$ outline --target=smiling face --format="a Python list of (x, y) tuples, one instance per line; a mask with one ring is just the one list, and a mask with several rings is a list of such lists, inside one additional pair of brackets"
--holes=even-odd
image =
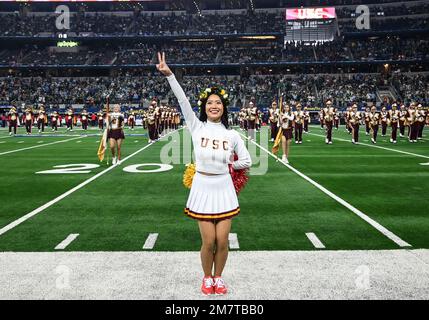
[(207, 119), (212, 122), (220, 122), (222, 116), (224, 112), (224, 107), (221, 98), (217, 95), (214, 94), (209, 96), (205, 107), (206, 109)]
[(115, 105), (113, 109), (113, 110), (115, 113), (119, 113), (120, 111), (120, 106), (119, 105)]

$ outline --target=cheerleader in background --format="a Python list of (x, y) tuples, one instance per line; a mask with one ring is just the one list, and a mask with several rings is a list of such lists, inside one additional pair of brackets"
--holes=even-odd
[(53, 133), (54, 131), (56, 132), (58, 128), (58, 123), (59, 119), (58, 112), (56, 111), (51, 114), (51, 126)]
[(66, 115), (66, 119), (67, 131), (73, 131), (73, 119), (74, 121), (73, 109), (71, 108), (70, 107), (67, 111)]
[(107, 120), (109, 124), (107, 136), (112, 154), (112, 165), (120, 164), (121, 158), (121, 149), (122, 143), (125, 138), (123, 130), (124, 120), (124, 115), (121, 111), (119, 105), (114, 105), (113, 112), (107, 115)]
[(89, 117), (88, 113), (86, 109), (83, 109), (82, 113), (81, 114), (81, 122), (82, 128), (85, 132), (88, 128), (88, 117)]
[(281, 111), (280, 118), (280, 124), (282, 128), (282, 134), (283, 132), (282, 141), (282, 146), (283, 152), (282, 161), (287, 164), (290, 162), (288, 160), (289, 156), (290, 144), (293, 138), (293, 131), (292, 133), (293, 128), (292, 126), (294, 119), (294, 115), (290, 106), (286, 104), (284, 104), (284, 109), (282, 113)]

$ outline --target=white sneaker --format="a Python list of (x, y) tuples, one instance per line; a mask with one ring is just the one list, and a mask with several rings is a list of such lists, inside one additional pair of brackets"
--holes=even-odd
[(394, 139), (393, 144), (396, 144), (398, 142), (395, 140)]
[(393, 139), (391, 137), (390, 142), (393, 143)]
[(295, 144), (298, 144), (300, 142), (296, 141), (295, 140)]
[(282, 161), (287, 164), (289, 164), (289, 162), (286, 156), (287, 155), (283, 155), (282, 157)]
[(329, 142), (329, 141), (326, 137), (325, 142), (327, 145)]
[(371, 138), (371, 142), (374, 144), (377, 142), (373, 139), (375, 138)]
[(274, 139), (272, 137), (270, 141), (273, 142), (274, 142)]
[(332, 141), (329, 141), (329, 145), (332, 145)]
[(112, 159), (112, 165), (116, 165), (117, 161), (117, 159), (118, 158), (114, 157)]
[(12, 136), (12, 132), (9, 132), (9, 135)]
[(302, 144), (302, 141), (299, 141), (299, 144)]
[(352, 143), (355, 144), (356, 143), (354, 138), (353, 140), (352, 138)]
[(41, 130), (39, 130), (39, 135), (41, 132)]

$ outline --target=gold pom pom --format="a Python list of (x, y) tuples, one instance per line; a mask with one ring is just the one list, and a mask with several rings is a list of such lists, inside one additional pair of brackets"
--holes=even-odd
[(195, 164), (191, 163), (192, 164), (187, 164), (186, 167), (183, 178), (183, 184), (186, 188), (190, 189), (192, 185), (193, 178), (195, 174), (196, 170), (196, 168)]

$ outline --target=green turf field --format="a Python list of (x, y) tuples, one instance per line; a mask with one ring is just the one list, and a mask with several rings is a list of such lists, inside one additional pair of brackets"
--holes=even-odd
[[(42, 136), (7, 137), (6, 130), (0, 130), (0, 229), (6, 226), (93, 177), (92, 181), (64, 198), (0, 235), (0, 251), (51, 251), (70, 234), (79, 234), (78, 238), (67, 247), (65, 251), (141, 251), (149, 232), (160, 234), (153, 251), (199, 250), (200, 238), (196, 222), (182, 214), (188, 192), (181, 184), (185, 160), (180, 164), (173, 164), (173, 169), (159, 173), (130, 173), (122, 170), (130, 165), (160, 162), (160, 151), (166, 144), (179, 143), (184, 130), (148, 147), (145, 132), (142, 128), (131, 132), (137, 136), (127, 136), (123, 149), (123, 158), (131, 156), (121, 164), (103, 173), (108, 167), (106, 162), (99, 163), (96, 154), (99, 138), (97, 130), (89, 130), (90, 136), (78, 136), (83, 132), (79, 130), (57, 137), (49, 133)], [(310, 134), (304, 135), (304, 145), (292, 145), (290, 160), (293, 167), (375, 221), (414, 248), (429, 248), (429, 166), (420, 164), (429, 163), (429, 140), (410, 145), (403, 137), (396, 145), (389, 144), (388, 137), (379, 137), (377, 148), (364, 145), (352, 145), (344, 128), (334, 132), (334, 145), (324, 144), (323, 130), (313, 125)], [(316, 250), (305, 234), (314, 232), (328, 250), (381, 249), (396, 249), (401, 247), (347, 208), (254, 145), (257, 150), (254, 168), (268, 160), (268, 171), (261, 175), (252, 175), (248, 184), (240, 196), (241, 215), (234, 219), (232, 232), (238, 235), (240, 250)], [(40, 171), (51, 170), (54, 166), (67, 164), (100, 164), (89, 173), (71, 174), (35, 174)], [(371, 144), (368, 138), (361, 129), (361, 143)]]

